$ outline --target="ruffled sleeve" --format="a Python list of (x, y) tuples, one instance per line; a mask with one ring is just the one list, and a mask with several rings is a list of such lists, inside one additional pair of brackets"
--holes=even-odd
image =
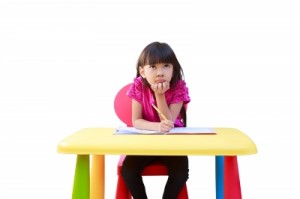
[(174, 92), (173, 96), (171, 100), (171, 103), (175, 103), (182, 102), (185, 104), (189, 103), (190, 102), (190, 98), (188, 89), (185, 82), (186, 81), (180, 80), (174, 88)]
[(133, 99), (141, 103), (142, 103), (142, 99), (143, 85), (141, 77), (137, 77), (139, 78), (135, 78), (133, 82), (130, 86), (128, 91), (127, 92), (127, 96), (128, 96)]

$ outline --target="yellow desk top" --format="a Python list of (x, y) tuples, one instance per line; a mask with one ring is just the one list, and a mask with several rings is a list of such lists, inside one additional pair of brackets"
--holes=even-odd
[(217, 134), (213, 135), (114, 135), (115, 128), (85, 128), (65, 138), (58, 144), (57, 149), (59, 153), (76, 154), (109, 154), (146, 155), (248, 155), (257, 153), (257, 149), (255, 144), (245, 133), (233, 128), (214, 128)]

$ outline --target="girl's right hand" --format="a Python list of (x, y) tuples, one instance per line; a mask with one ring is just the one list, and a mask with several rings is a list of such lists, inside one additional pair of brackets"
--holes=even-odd
[(174, 128), (174, 123), (172, 121), (168, 120), (164, 120), (160, 122), (159, 125), (159, 132), (165, 132), (163, 133), (168, 132), (173, 128)]
[(160, 83), (156, 83), (151, 85), (151, 88), (155, 93), (159, 94), (163, 94), (168, 90), (170, 89), (170, 83), (168, 82), (162, 82)]

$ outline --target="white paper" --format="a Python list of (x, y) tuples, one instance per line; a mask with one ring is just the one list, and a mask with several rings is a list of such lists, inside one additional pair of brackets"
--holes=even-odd
[(172, 129), (168, 132), (164, 133), (157, 131), (151, 130), (139, 129), (132, 127), (127, 127), (123, 126), (125, 127), (120, 127), (116, 129), (115, 134), (121, 135), (122, 134), (150, 134), (148, 135), (155, 134), (216, 134), (216, 133), (213, 128), (203, 127), (177, 127)]

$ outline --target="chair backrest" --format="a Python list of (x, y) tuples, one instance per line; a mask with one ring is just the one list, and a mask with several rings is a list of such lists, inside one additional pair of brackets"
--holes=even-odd
[(127, 90), (128, 91), (130, 84), (127, 84), (119, 90), (115, 97), (114, 102), (114, 106), (115, 112), (119, 119), (123, 122), (128, 126), (133, 126), (132, 123), (132, 100), (126, 94)]

